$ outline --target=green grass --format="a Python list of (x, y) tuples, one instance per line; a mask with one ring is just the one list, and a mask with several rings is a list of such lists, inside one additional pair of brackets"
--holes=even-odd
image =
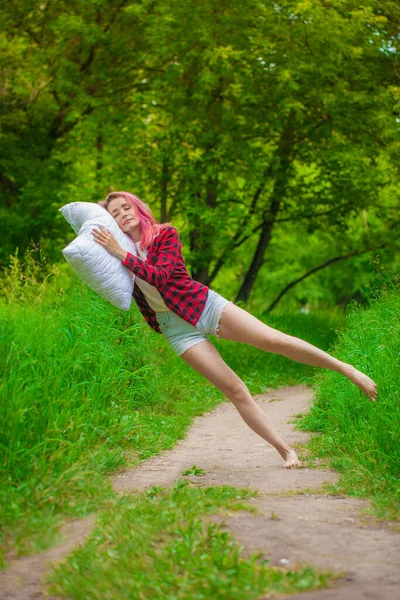
[(187, 365), (179, 363), (161, 338), (139, 322), (135, 311), (128, 315), (107, 305), (77, 284), (61, 306), (0, 306), (0, 358), (2, 367), (0, 392), (5, 401), (0, 405), (1, 486), (0, 496), (2, 519), (8, 546), (12, 544), (18, 553), (33, 551), (46, 546), (54, 535), (60, 518), (85, 515), (112, 494), (106, 474), (113, 472), (125, 464), (148, 458), (164, 449), (173, 447), (177, 439), (182, 438), (193, 417), (213, 408), (223, 397), (218, 391), (211, 388), (206, 390), (200, 376), (193, 377)]
[(307, 566), (287, 570), (267, 566), (269, 562), (258, 553), (243, 558), (243, 550), (229, 534), (207, 518), (214, 513), (238, 510), (255, 510), (245, 500), (255, 495), (251, 491), (230, 487), (194, 488), (185, 481), (178, 481), (173, 489), (167, 490), (156, 487), (136, 497), (129, 495), (112, 501), (99, 519), (97, 525), (84, 546), (75, 550), (48, 578), (51, 582), (50, 593), (65, 596), (74, 600), (144, 600), (150, 598), (154, 600), (217, 600), (221, 599), (250, 600), (268, 592), (291, 593), (326, 587), (332, 579), (332, 573), (315, 570)]
[(381, 518), (398, 519), (400, 506), (400, 412), (399, 408), (400, 354), (400, 296), (394, 288), (371, 300), (371, 306), (367, 309), (360, 309), (355, 305), (348, 316), (347, 326), (330, 352), (340, 359), (351, 364), (374, 379), (377, 383), (379, 395), (376, 403), (371, 403), (356, 386), (339, 374), (329, 371), (321, 372), (315, 379), (315, 400), (310, 412), (301, 419), (299, 426), (304, 430), (317, 432), (309, 445), (312, 457), (327, 457), (332, 467), (341, 473), (340, 483), (333, 489), (339, 492), (359, 497), (369, 498), (373, 504), (375, 514)]
[[(7, 548), (18, 554), (34, 552), (57, 541), (59, 523), (98, 510), (98, 525), (83, 547), (76, 549), (52, 575), (52, 592), (74, 598), (205, 598), (256, 598), (268, 592), (287, 593), (327, 586), (331, 574), (317, 572), (308, 566), (289, 571), (269, 568), (260, 555), (243, 558), (243, 548), (208, 518), (212, 513), (250, 508), (242, 503), (252, 492), (229, 487), (200, 489), (181, 479), (172, 491), (155, 488), (141, 495), (120, 497), (110, 488), (109, 474), (174, 446), (177, 440), (183, 438), (194, 417), (208, 411), (224, 400), (222, 394), (178, 357), (163, 339), (149, 328), (134, 305), (128, 314), (107, 304), (75, 279), (68, 288), (64, 270), (57, 266), (45, 280), (33, 262), (24, 270), (18, 260), (0, 282), (0, 369), (0, 454), (0, 495), (4, 553)], [(301, 420), (301, 427), (318, 432), (310, 446), (315, 459), (322, 456), (343, 474), (338, 489), (354, 495), (372, 497), (379, 516), (394, 517), (399, 504), (399, 394), (397, 386), (400, 349), (399, 335), (399, 296), (395, 293), (376, 299), (369, 310), (352, 310), (345, 331), (331, 348), (342, 322), (339, 314), (272, 314), (265, 319), (269, 325), (315, 344), (370, 374), (379, 383), (380, 399), (372, 406), (350, 382), (336, 373), (320, 372), (315, 380), (313, 368), (248, 346), (222, 340), (215, 342), (224, 359), (257, 394), (268, 387), (314, 381), (317, 397), (312, 412)], [(201, 476), (201, 470), (194, 465), (187, 473)]]
[[(151, 330), (135, 307), (128, 313), (109, 305), (74, 278), (70, 282), (62, 266), (53, 267), (45, 280), (36, 264), (28, 257), (25, 267), (17, 257), (0, 282), (0, 369), (0, 502), (3, 556), (8, 548), (18, 555), (37, 551), (56, 541), (59, 524), (68, 518), (84, 516), (100, 507), (114, 495), (107, 475), (174, 446), (177, 440), (183, 438), (194, 417), (212, 409), (225, 398), (221, 393), (177, 356), (162, 337)], [(313, 369), (244, 345), (221, 340), (217, 344), (228, 363), (243, 376), (253, 392), (264, 387), (297, 381)], [(282, 326), (287, 331), (323, 343), (324, 323), (307, 315), (291, 317), (276, 316), (275, 326)], [(330, 328), (327, 339), (334, 334)]]

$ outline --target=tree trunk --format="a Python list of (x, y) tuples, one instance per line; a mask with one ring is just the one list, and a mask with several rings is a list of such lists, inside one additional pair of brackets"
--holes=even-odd
[[(218, 158), (213, 158), (213, 154), (218, 146), (222, 131), (222, 123), (224, 99), (223, 95), (225, 83), (223, 76), (220, 76), (216, 87), (212, 92), (207, 108), (210, 122), (210, 130), (216, 132), (204, 149), (204, 154), (207, 158), (208, 163), (200, 161), (199, 167), (204, 169), (207, 174), (207, 178), (205, 188), (205, 198), (204, 203), (206, 216), (213, 212), (217, 205), (218, 191)], [(199, 218), (197, 209), (196, 219), (197, 223), (194, 232), (191, 225), (191, 239), (191, 246), (195, 256), (195, 264), (192, 271), (194, 279), (203, 283), (209, 286), (210, 278), (209, 271), (211, 263), (214, 257), (213, 253), (214, 243), (217, 227), (214, 221), (206, 220)], [(203, 206), (201, 190), (197, 193), (200, 199), (199, 207)]]
[(271, 239), (275, 217), (279, 210), (280, 200), (276, 197), (271, 205), (270, 218), (266, 219), (263, 223), (259, 240), (253, 259), (240, 289), (234, 301), (244, 300), (242, 301), (247, 301), (259, 271), (263, 262), (265, 252)]
[(208, 279), (208, 285), (210, 285), (224, 264), (230, 253), (232, 251), (239, 246), (250, 237), (251, 234), (244, 237), (240, 238), (254, 214), (256, 210), (258, 202), (268, 180), (268, 178), (271, 174), (273, 170), (271, 164), (265, 169), (261, 183), (256, 190), (253, 196), (249, 211), (241, 221), (236, 231), (218, 259), (217, 260)]
[[(201, 219), (201, 215), (196, 214), (193, 219), (190, 234), (191, 249), (195, 256), (195, 264), (192, 270), (192, 278), (209, 286), (209, 270), (210, 264), (213, 258), (213, 241), (216, 231), (215, 225), (205, 224)], [(206, 188), (205, 210), (207, 214), (215, 208), (217, 202), (218, 188), (218, 179), (215, 177), (209, 177), (207, 181)], [(197, 195), (201, 198), (201, 192)], [(202, 205), (200, 200), (199, 205)]]
[(265, 252), (270, 242), (275, 221), (280, 209), (281, 200), (284, 198), (288, 177), (288, 172), (294, 153), (294, 126), (295, 114), (292, 110), (288, 117), (286, 125), (280, 139), (276, 154), (276, 162), (274, 162), (271, 169), (275, 174), (275, 182), (272, 194), (272, 201), (268, 210), (264, 211), (260, 237), (254, 256), (248, 271), (236, 297), (235, 301), (243, 300), (247, 302), (259, 271), (263, 263)]

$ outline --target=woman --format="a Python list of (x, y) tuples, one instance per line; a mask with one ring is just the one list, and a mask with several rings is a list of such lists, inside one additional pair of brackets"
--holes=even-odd
[(148, 206), (137, 197), (127, 192), (112, 192), (101, 204), (113, 217), (121, 229), (135, 242), (138, 252), (137, 257), (122, 249), (111, 233), (104, 227), (92, 230), (93, 239), (121, 260), (123, 265), (136, 275), (133, 296), (147, 323), (157, 332), (163, 334), (178, 355), (219, 389), (232, 401), (246, 423), (265, 440), (274, 446), (284, 460), (284, 468), (301, 466), (296, 453), (275, 431), (266, 414), (254, 400), (245, 384), (224, 361), (206, 336), (211, 335), (252, 345), (265, 351), (280, 354), (299, 362), (340, 372), (358, 386), (371, 401), (376, 401), (377, 387), (373, 380), (349, 364), (344, 363), (303, 340), (283, 333), (266, 325), (244, 310), (189, 276), (181, 252), (181, 244), (177, 230), (169, 224), (160, 224), (154, 219)]

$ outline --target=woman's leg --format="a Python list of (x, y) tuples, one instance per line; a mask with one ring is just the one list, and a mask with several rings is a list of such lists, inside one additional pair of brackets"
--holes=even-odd
[(309, 343), (298, 338), (286, 334), (278, 330), (271, 328), (243, 309), (231, 303), (225, 306), (222, 312), (219, 327), (219, 337), (252, 345), (266, 351), (282, 355), (302, 363), (325, 368), (340, 372), (358, 386), (371, 401), (375, 401), (377, 394), (377, 388), (375, 382), (367, 376), (350, 365), (339, 360)]
[(248, 389), (244, 383), (238, 376), (223, 360), (214, 346), (208, 341), (203, 341), (188, 349), (182, 354), (181, 358), (223, 392), (226, 397), (232, 401), (241, 416), (251, 429), (276, 448), (281, 455), (285, 462), (283, 466), (288, 469), (300, 465), (295, 451), (283, 441), (273, 427), (265, 413), (252, 397)]

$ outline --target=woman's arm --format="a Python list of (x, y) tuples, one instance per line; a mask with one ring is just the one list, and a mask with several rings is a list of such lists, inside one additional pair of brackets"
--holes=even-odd
[(177, 230), (173, 227), (168, 227), (158, 235), (162, 236), (157, 255), (157, 263), (153, 265), (146, 262), (128, 252), (125, 259), (121, 264), (129, 269), (138, 277), (157, 287), (166, 283), (170, 277), (174, 269), (179, 258), (182, 245)]

